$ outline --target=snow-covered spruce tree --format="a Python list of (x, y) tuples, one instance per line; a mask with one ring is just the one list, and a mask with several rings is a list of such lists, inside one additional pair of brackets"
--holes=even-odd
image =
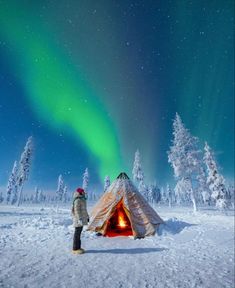
[(161, 187), (160, 192), (161, 197), (160, 195), (161, 202), (162, 204), (166, 204), (167, 203), (167, 199), (166, 192), (164, 188), (165, 187)]
[(147, 188), (148, 193), (147, 200), (148, 198), (148, 202), (153, 203), (154, 201), (154, 197), (153, 193), (154, 195), (153, 185), (151, 184), (149, 185), (148, 186), (148, 190)]
[(39, 201), (40, 203), (45, 202), (46, 202), (46, 196), (41, 188), (39, 191), (39, 197), (38, 195)]
[(148, 187), (148, 201), (151, 203), (158, 203), (161, 199), (161, 195), (160, 188), (157, 186), (156, 181), (154, 184), (150, 184)]
[(167, 182), (166, 191), (166, 197), (167, 195), (168, 202), (170, 209), (172, 206), (173, 198), (173, 194), (171, 189), (168, 183)]
[(36, 185), (34, 192), (34, 203), (39, 203), (39, 195), (40, 191)]
[(226, 198), (226, 190), (224, 177), (218, 172), (218, 169), (214, 154), (214, 153), (207, 143), (206, 141), (204, 149), (205, 151), (204, 158), (204, 162), (207, 168), (207, 172), (208, 174), (207, 179), (207, 183), (211, 192), (211, 196), (216, 202), (216, 207), (221, 210), (227, 209), (228, 207), (228, 202)]
[(207, 183), (207, 179), (204, 167), (201, 164), (197, 178), (198, 182), (199, 182), (198, 191), (198, 201), (203, 203), (204, 204), (211, 205), (211, 195), (209, 187)]
[(140, 195), (141, 193), (143, 197), (144, 196), (147, 201), (149, 201), (148, 197), (148, 193), (149, 194), (147, 185), (145, 184), (143, 180), (142, 179), (139, 183), (138, 189), (140, 193)]
[(43, 193), (42, 189), (39, 189), (38, 198), (38, 203), (42, 203), (43, 201)]
[(146, 184), (145, 186), (144, 179), (144, 175), (141, 164), (141, 160), (139, 151), (138, 149), (135, 153), (135, 155), (134, 160), (132, 173), (134, 182), (138, 185), (139, 192), (148, 200), (148, 188)]
[(227, 192), (227, 197), (225, 198), (227, 198), (229, 202), (231, 207), (234, 208), (235, 194), (235, 190), (233, 185), (231, 184), (229, 185), (228, 186), (226, 190)]
[(142, 169), (140, 155), (139, 151), (138, 149), (135, 153), (134, 161), (133, 166), (132, 174), (133, 176), (133, 180), (139, 184), (140, 182), (144, 180), (144, 174)]
[(110, 185), (110, 178), (107, 174), (107, 176), (105, 176), (104, 183), (104, 193)]
[(44, 201), (48, 203), (51, 203), (51, 196), (48, 195), (44, 195)]
[(22, 154), (21, 153), (21, 158), (19, 164), (18, 174), (17, 181), (17, 185), (19, 193), (18, 198), (17, 205), (19, 206), (21, 202), (22, 197), (23, 189), (25, 182), (26, 181), (28, 180), (30, 167), (32, 159), (33, 144), (33, 140), (32, 136), (30, 137), (29, 137), (24, 148), (24, 150)]
[(179, 180), (174, 188), (175, 200), (178, 205), (180, 205), (184, 202), (182, 198), (181, 186), (183, 183), (181, 185), (181, 182), (183, 181)]
[(1, 204), (4, 200), (3, 193), (4, 192), (0, 191), (0, 202)]
[(43, 202), (49, 202), (47, 199), (47, 195), (43, 193)]
[(62, 175), (59, 175), (58, 180), (57, 188), (56, 193), (56, 199), (57, 203), (58, 201), (62, 201), (63, 194), (64, 190), (64, 181)]
[(17, 161), (15, 161), (13, 167), (12, 171), (7, 184), (6, 195), (5, 201), (7, 205), (8, 204), (12, 202), (11, 201), (12, 199), (14, 204), (15, 203), (17, 199), (17, 186), (16, 188), (17, 182), (17, 171), (18, 173)]
[(171, 165), (174, 170), (174, 175), (177, 180), (181, 182), (180, 187), (176, 188), (178, 193), (189, 194), (191, 200), (193, 204), (193, 210), (195, 211), (197, 210), (196, 197), (195, 192), (196, 194), (198, 183), (197, 176), (200, 168), (201, 162), (201, 152), (198, 147), (198, 138), (192, 136), (187, 128), (186, 129), (179, 115), (176, 112), (176, 116), (173, 123), (173, 137), (172, 146), (170, 147), (170, 151), (168, 151), (168, 161)]
[(154, 202), (159, 203), (161, 200), (161, 191), (157, 184), (155, 182), (153, 185), (153, 194)]
[(63, 189), (63, 199), (62, 199), (64, 203), (66, 203), (68, 199), (68, 189), (66, 184)]
[(83, 182), (82, 187), (85, 191), (86, 193), (88, 189), (89, 179), (89, 173), (88, 168), (86, 168), (84, 173), (83, 176)]
[(183, 178), (179, 180), (178, 180), (176, 185), (174, 189), (175, 194), (177, 198), (177, 204), (186, 205), (192, 201), (190, 193), (191, 193), (192, 185), (188, 178)]

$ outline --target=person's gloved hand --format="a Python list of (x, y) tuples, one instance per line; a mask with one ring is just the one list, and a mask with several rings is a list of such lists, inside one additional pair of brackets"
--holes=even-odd
[(89, 216), (87, 219), (87, 222), (89, 222)]

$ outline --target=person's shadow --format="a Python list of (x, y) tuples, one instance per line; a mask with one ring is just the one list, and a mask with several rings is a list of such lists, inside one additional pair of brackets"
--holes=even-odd
[(89, 253), (91, 254), (95, 253), (106, 254), (104, 253), (117, 254), (143, 254), (147, 253), (160, 252), (166, 250), (170, 250), (166, 248), (129, 248), (127, 249), (112, 249), (94, 250), (88, 250), (87, 249), (86, 254)]

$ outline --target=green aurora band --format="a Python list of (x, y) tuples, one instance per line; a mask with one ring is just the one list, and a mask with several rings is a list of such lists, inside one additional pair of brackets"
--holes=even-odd
[[(121, 161), (117, 134), (115, 128), (103, 106), (98, 100), (96, 95), (88, 85), (82, 81), (82, 73), (75, 69), (69, 59), (53, 42), (50, 35), (46, 34), (40, 22), (18, 7), (9, 7), (8, 2), (4, 8), (1, 4), (0, 17), (0, 33), (11, 48), (10, 54), (14, 67), (16, 73), (22, 77), (21, 81), (34, 110), (39, 116), (44, 118), (53, 129), (57, 129), (74, 132), (77, 139), (85, 144), (92, 157), (95, 158), (93, 162), (98, 161), (99, 176), (103, 179), (104, 175), (116, 176), (123, 168)], [(33, 30), (28, 33), (29, 23), (34, 23)]]

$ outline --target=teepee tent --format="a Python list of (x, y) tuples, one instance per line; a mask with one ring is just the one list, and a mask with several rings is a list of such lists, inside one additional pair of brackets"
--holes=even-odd
[(108, 188), (94, 208), (91, 215), (91, 219), (88, 230), (97, 232), (105, 236), (115, 236), (126, 235), (124, 236), (132, 235), (136, 238), (140, 238), (151, 235), (154, 235), (158, 227), (163, 221), (139, 192), (125, 173), (121, 173), (113, 183)]

